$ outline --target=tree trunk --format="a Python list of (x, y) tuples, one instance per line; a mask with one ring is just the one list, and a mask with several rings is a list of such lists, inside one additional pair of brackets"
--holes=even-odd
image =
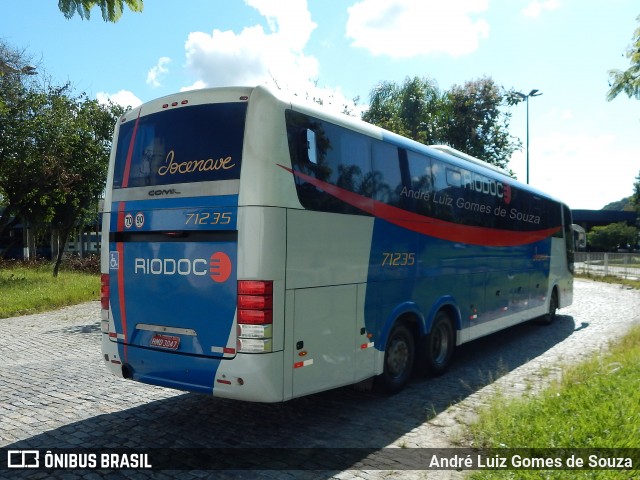
[(71, 229), (65, 228), (60, 228), (58, 231), (58, 243), (59, 247), (58, 250), (58, 254), (57, 254), (53, 271), (53, 277), (57, 277), (58, 275), (64, 252), (64, 247), (67, 243), (68, 238), (71, 231)]

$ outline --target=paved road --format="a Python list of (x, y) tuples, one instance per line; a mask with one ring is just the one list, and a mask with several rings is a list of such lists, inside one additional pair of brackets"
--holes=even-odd
[[(48, 313), (0, 320), (0, 447), (28, 449), (67, 448), (125, 448), (204, 447), (335, 447), (380, 449), (384, 447), (451, 447), (463, 441), (462, 432), (481, 404), (497, 389), (512, 394), (535, 391), (560, 372), (561, 365), (578, 361), (594, 351), (605, 349), (609, 341), (640, 321), (640, 292), (616, 286), (579, 280), (575, 284), (575, 302), (548, 328), (530, 322), (461, 347), (450, 372), (436, 379), (416, 379), (401, 393), (391, 398), (344, 388), (274, 405), (235, 402), (144, 385), (108, 376), (100, 358), (99, 303), (93, 302)], [(284, 478), (362, 479), (385, 478), (449, 478), (461, 475), (455, 472), (398, 471), (391, 464), (388, 470), (307, 471), (289, 472), (266, 471), (216, 472), (210, 478)], [(0, 477), (10, 473), (12, 478), (59, 478), (70, 479), (129, 478), (209, 478), (208, 472), (179, 471), (155, 472), (140, 470), (58, 470), (54, 472), (0, 470)]]

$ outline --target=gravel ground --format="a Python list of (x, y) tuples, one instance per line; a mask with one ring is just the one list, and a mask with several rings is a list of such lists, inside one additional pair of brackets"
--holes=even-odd
[[(316, 448), (335, 447), (373, 451), (386, 447), (411, 448), (446, 448), (463, 444), (465, 428), (476, 416), (477, 410), (497, 391), (513, 395), (535, 392), (559, 376), (564, 365), (576, 363), (597, 351), (606, 349), (610, 341), (622, 335), (633, 324), (640, 323), (640, 292), (628, 288), (576, 279), (574, 305), (562, 310), (555, 324), (545, 327), (530, 322), (462, 346), (449, 373), (433, 379), (415, 378), (404, 391), (391, 398), (346, 387), (280, 404), (241, 403), (130, 382), (108, 375), (100, 357), (99, 302), (92, 302), (47, 313), (0, 320), (2, 327), (0, 378), (0, 452), (6, 459), (6, 449), (51, 449), (59, 448), (127, 449), (163, 448), (194, 448), (213, 449), (229, 447), (259, 448)], [(0, 478), (55, 478), (66, 479), (135, 478), (233, 478), (386, 479), (461, 478), (463, 473), (452, 471), (423, 471), (400, 469), (392, 457), (370, 470), (288, 471), (266, 470), (205, 472), (201, 471), (101, 470), (7, 470), (4, 458), (0, 462)]]

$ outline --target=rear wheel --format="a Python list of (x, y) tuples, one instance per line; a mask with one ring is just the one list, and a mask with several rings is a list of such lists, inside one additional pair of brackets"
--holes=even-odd
[(395, 393), (400, 391), (408, 382), (411, 376), (414, 361), (415, 349), (414, 337), (412, 332), (403, 322), (394, 326), (389, 335), (385, 352), (383, 373), (376, 378), (376, 385), (388, 393)]
[(552, 292), (549, 304), (549, 309), (547, 314), (540, 318), (540, 323), (544, 325), (550, 325), (555, 320), (556, 316), (557, 309), (559, 308), (559, 304), (557, 290), (555, 287)]
[(424, 365), (429, 373), (433, 375), (439, 375), (445, 372), (451, 363), (455, 347), (455, 332), (452, 320), (447, 312), (441, 310), (436, 314), (431, 331), (426, 337), (424, 347)]

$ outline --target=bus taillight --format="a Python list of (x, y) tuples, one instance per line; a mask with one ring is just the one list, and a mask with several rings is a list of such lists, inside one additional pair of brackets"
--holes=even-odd
[(109, 278), (109, 274), (101, 274), (101, 283), (100, 296), (101, 306), (102, 310), (109, 310), (109, 301), (110, 293)]
[(238, 332), (237, 351), (247, 353), (263, 353), (272, 351), (273, 293), (273, 281), (250, 281), (242, 280), (238, 282), (237, 310)]

